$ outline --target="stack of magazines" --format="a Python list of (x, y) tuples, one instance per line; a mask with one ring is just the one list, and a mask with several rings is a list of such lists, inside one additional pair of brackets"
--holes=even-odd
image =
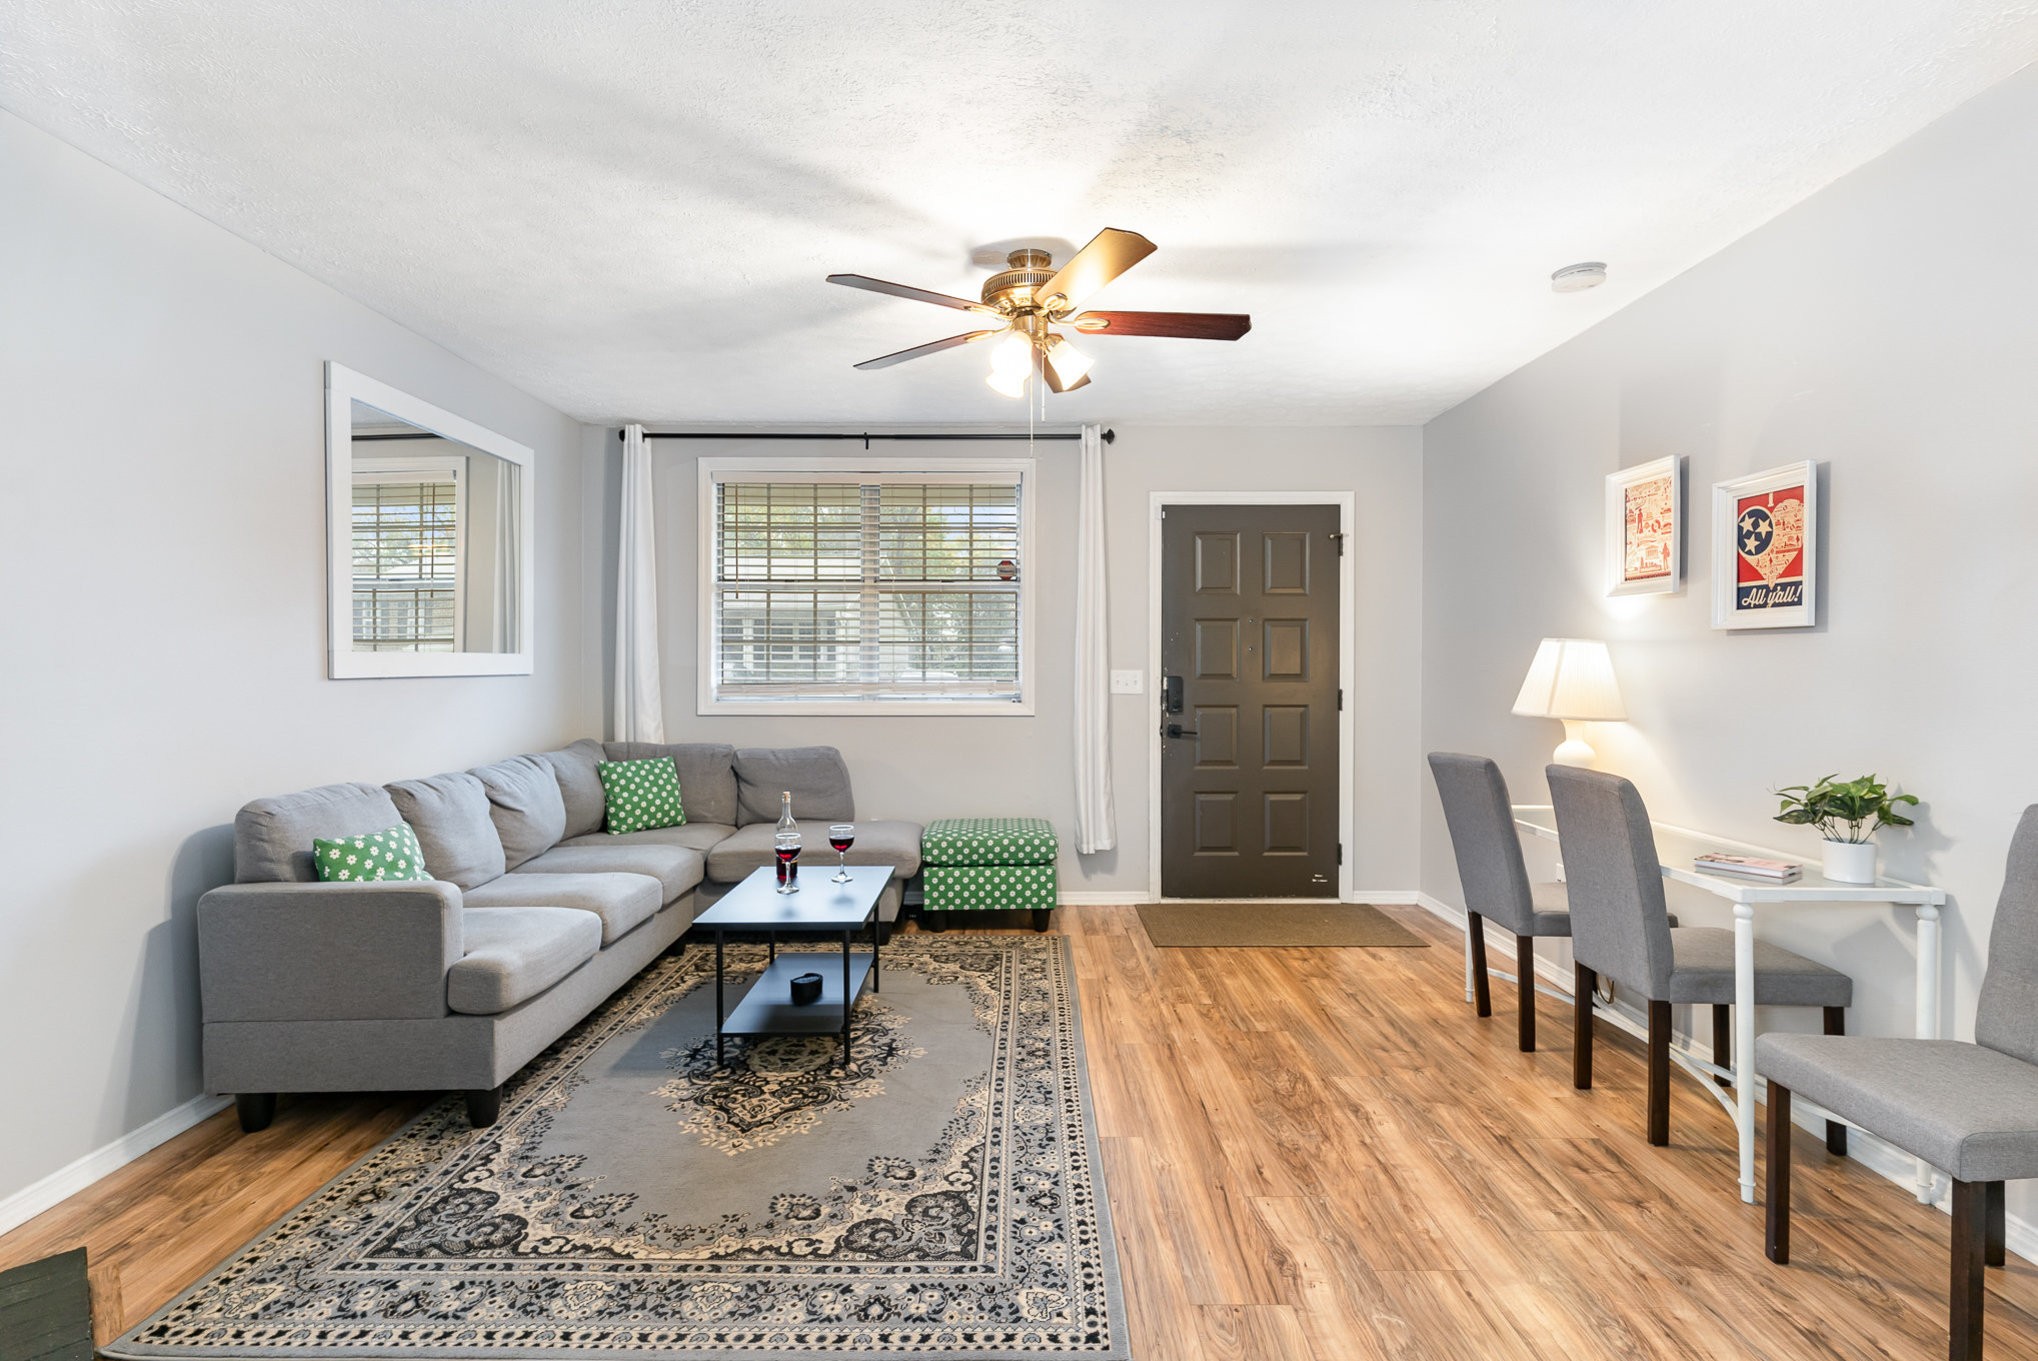
[(1779, 883), (1788, 883), (1801, 877), (1803, 868), (1800, 863), (1737, 855), (1723, 852), (1714, 852), (1696, 856), (1692, 865), (1700, 872), (1732, 875)]

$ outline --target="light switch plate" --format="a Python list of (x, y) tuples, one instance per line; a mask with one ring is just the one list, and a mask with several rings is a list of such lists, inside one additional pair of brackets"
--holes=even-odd
[(1145, 674), (1139, 670), (1113, 670), (1110, 674), (1110, 693), (1136, 695), (1144, 692), (1143, 682)]

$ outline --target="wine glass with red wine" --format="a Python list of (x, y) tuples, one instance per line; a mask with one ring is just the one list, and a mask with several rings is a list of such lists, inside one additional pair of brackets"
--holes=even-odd
[(849, 883), (851, 879), (846, 870), (846, 853), (854, 845), (855, 829), (854, 824), (832, 824), (828, 830), (830, 846), (838, 852), (838, 873), (830, 878), (832, 883)]
[(774, 853), (777, 860), (778, 876), (777, 892), (783, 894), (798, 892), (796, 862), (801, 850), (801, 838), (797, 832), (775, 834)]

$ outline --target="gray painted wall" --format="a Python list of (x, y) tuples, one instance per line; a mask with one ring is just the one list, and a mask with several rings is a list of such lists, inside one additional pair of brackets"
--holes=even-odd
[[(1, 576), (6, 583), (0, 669), (0, 831), (8, 873), (0, 895), (0, 1166), (0, 1201), (200, 1093), (193, 907), (200, 892), (232, 876), (229, 820), (248, 798), (341, 779), (385, 780), (468, 765), (582, 734), (598, 714), (596, 669), (585, 636), (579, 425), (10, 115), (0, 114), (0, 368)], [(323, 362), (331, 358), (499, 430), (537, 450), (538, 658), (533, 677), (339, 682), (325, 680)]]
[[(1608, 638), (1632, 721), (1594, 727), (1601, 766), (1634, 778), (1656, 817), (1817, 857), (1816, 833), (1773, 823), (1773, 786), (1874, 770), (1927, 801), (1917, 829), (1881, 837), (1887, 872), (1948, 887), (1949, 1032), (1967, 1036), (2008, 839), (2023, 807), (2038, 797), (2030, 674), (2038, 659), (2027, 602), (2038, 577), (2032, 395), (2038, 364), (2038, 154), (2038, 73), (2028, 72), (1985, 95), (1599, 326), (1432, 422), (1425, 430), (1424, 746), (1494, 754), (1520, 802), (1548, 800), (1541, 772), (1561, 726), (1507, 713), (1539, 636)], [(1727, 633), (1709, 627), (1713, 482), (1808, 457), (1821, 461), (1824, 526), (1820, 621), (1811, 631)], [(1687, 587), (1681, 596), (1610, 600), (1601, 595), (1603, 476), (1667, 453), (1687, 456)], [(1860, 991), (1850, 1025), (1868, 1033), (1911, 1032), (1913, 932), (1907, 910), (1838, 907), (1776, 915), (1766, 932), (1852, 971)], [(1441, 898), (1460, 901), (1441, 813), (1424, 781), (1423, 886)], [(1721, 903), (1684, 896), (1672, 904), (1692, 923), (1730, 924)], [(1802, 1027), (1808, 1018), (1779, 1011), (1762, 1025)]]
[[(1073, 853), (1074, 781), (1070, 739), (1076, 452), (1070, 443), (1037, 444), (1036, 562), (1030, 574), (1038, 609), (1036, 714), (1032, 717), (755, 717), (696, 714), (697, 459), (754, 454), (855, 460), (861, 447), (828, 443), (656, 442), (666, 730), (672, 739), (757, 744), (827, 743), (844, 750), (864, 815), (911, 818), (1011, 812), (1053, 820), (1063, 842), (1063, 888), (1071, 892), (1130, 892), (1148, 889), (1148, 735), (1155, 711), (1153, 693), (1116, 698), (1113, 719), (1118, 848), (1085, 858)], [(1408, 889), (1416, 876), (1419, 683), (1411, 661), (1419, 648), (1421, 439), (1416, 428), (1291, 429), (1121, 428), (1105, 454), (1113, 668), (1144, 670), (1149, 652), (1149, 494), (1154, 491), (1355, 491), (1359, 666), (1355, 711), (1357, 795), (1349, 845), (1359, 888)], [(613, 430), (589, 433), (589, 466), (602, 468), (599, 491), (590, 473), (589, 521), (604, 545), (599, 562), (612, 561), (619, 448)], [(1024, 450), (1023, 444), (880, 444), (872, 453), (930, 458), (1001, 456)], [(604, 578), (604, 617), (613, 617), (613, 582)]]

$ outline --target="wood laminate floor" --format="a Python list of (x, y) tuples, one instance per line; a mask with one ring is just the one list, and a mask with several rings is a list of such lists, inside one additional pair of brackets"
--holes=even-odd
[[(1358, 1361), (1364, 1358), (1934, 1358), (1945, 1355), (1947, 1219), (1858, 1165), (1827, 1157), (1819, 1140), (1798, 1132), (1793, 1266), (1778, 1269), (1763, 1258), (1761, 1209), (1734, 1196), (1732, 1126), (1687, 1074), (1673, 1075), (1671, 1148), (1645, 1144), (1639, 1046), (1603, 1029), (1593, 1092), (1569, 1087), (1567, 1009), (1544, 999), (1540, 1054), (1515, 1051), (1512, 988), (1495, 984), (1495, 1018), (1478, 1023), (1463, 1000), (1459, 935), (1415, 908), (1391, 910), (1437, 949), (1154, 950), (1130, 908), (1072, 908), (1056, 914), (1075, 944), (1089, 1061), (1136, 1358), (1145, 1361)], [(270, 1131), (244, 1138), (224, 1112), (0, 1239), (0, 1267), (83, 1244), (91, 1251), (100, 1336), (135, 1323), (401, 1125), (425, 1103), (419, 1097), (373, 1096), (287, 1102)], [(1988, 1276), (1988, 1355), (2038, 1361), (2038, 1270), (2017, 1258)]]

